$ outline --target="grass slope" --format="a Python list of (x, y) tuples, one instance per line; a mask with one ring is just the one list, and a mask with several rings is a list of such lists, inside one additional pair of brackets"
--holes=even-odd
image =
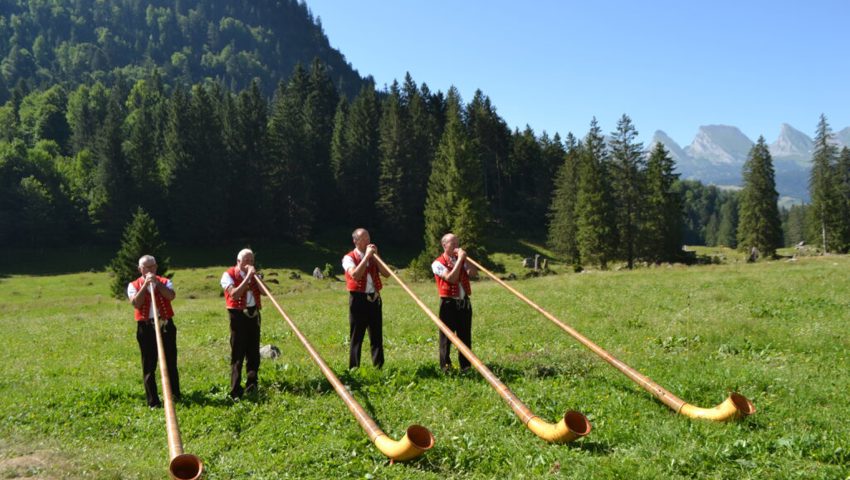
[[(850, 475), (850, 408), (845, 396), (850, 387), (847, 327), (850, 316), (850, 257), (826, 257), (745, 265), (677, 266), (618, 272), (567, 274), (512, 282), (514, 286), (606, 349), (692, 404), (713, 407), (733, 389), (751, 398), (760, 412), (743, 422), (719, 425), (678, 416), (493, 282), (474, 283), (473, 350), (540, 417), (554, 423), (568, 408), (586, 413), (595, 428), (588, 437), (568, 445), (548, 445), (528, 431), (478, 373), (443, 375), (437, 368), (437, 329), (391, 279), (384, 293), (386, 368), (380, 372), (369, 366), (367, 337), (363, 369), (347, 372), (347, 295), (341, 282), (289, 278), (289, 270), (271, 267), (280, 283), (270, 285), (283, 306), (356, 397), (390, 436), (398, 439), (409, 424), (418, 423), (433, 431), (437, 445), (417, 462), (391, 465), (370, 442), (273, 308), (264, 309), (262, 343), (280, 346), (283, 357), (261, 363), (259, 397), (234, 404), (225, 398), (229, 367), (228, 327), (217, 280), (225, 267), (175, 268), (179, 361), (184, 400), (176, 405), (186, 451), (204, 458), (210, 479), (265, 478), (844, 478)], [(167, 454), (163, 413), (146, 409), (130, 305), (108, 297), (108, 275), (90, 272), (47, 276), (13, 275), (0, 279), (0, 360), (0, 478), (163, 478)], [(433, 283), (416, 283), (412, 288), (433, 308), (437, 305)]]

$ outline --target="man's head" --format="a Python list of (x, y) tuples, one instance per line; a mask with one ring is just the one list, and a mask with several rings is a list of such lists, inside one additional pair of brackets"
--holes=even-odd
[(248, 265), (254, 266), (254, 254), (252, 250), (247, 248), (240, 251), (237, 256), (237, 265), (240, 269), (244, 270)]
[(371, 243), (369, 232), (363, 228), (358, 228), (352, 232), (352, 239), (355, 246), (359, 251), (365, 251), (367, 246)]
[(446, 254), (453, 255), (459, 246), (459, 240), (455, 235), (451, 233), (447, 233), (442, 237), (441, 241), (441, 245), (443, 249)]
[(154, 257), (150, 255), (144, 255), (139, 258), (138, 265), (138, 269), (140, 273), (144, 276), (150, 273), (156, 274), (157, 269), (157, 265), (156, 261)]

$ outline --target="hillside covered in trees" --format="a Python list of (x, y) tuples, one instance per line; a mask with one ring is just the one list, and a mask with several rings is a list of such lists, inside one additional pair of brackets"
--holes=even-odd
[[(547, 243), (565, 259), (577, 265), (676, 259), (682, 243), (732, 246), (760, 235), (737, 231), (740, 216), (748, 226), (765, 223), (752, 217), (751, 206), (776, 217), (774, 210), (755, 204), (772, 199), (775, 186), (770, 154), (756, 149), (749, 165), (752, 188), (741, 193), (678, 179), (675, 164), (663, 146), (637, 143), (637, 129), (626, 114), (608, 138), (594, 119), (583, 137), (509, 128), (488, 96), (479, 91), (466, 103), (455, 88), (437, 92), (408, 76), (379, 91), (355, 72), (329, 44), (306, 5), (292, 1), (267, 2), (179, 1), (144, 3), (130, 1), (16, 2), (0, 0), (0, 73), (0, 246), (115, 244), (138, 206), (151, 215), (168, 242), (198, 245), (266, 238), (299, 243), (330, 227), (369, 227), (381, 242), (434, 251), (439, 232), (455, 230), (472, 252), (483, 252), (478, 241), (483, 233), (516, 232)], [(820, 207), (783, 211), (785, 243), (824, 238), (830, 251), (850, 248), (850, 230), (844, 221), (850, 208), (850, 152), (829, 150), (830, 129), (823, 118), (818, 140), (823, 145), (814, 198)], [(781, 243), (772, 217), (769, 252)]]

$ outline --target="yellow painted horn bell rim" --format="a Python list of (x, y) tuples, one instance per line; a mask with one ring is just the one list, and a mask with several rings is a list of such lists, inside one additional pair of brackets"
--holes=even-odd
[(752, 402), (744, 396), (734, 392), (723, 402), (713, 408), (705, 408), (699, 407), (686, 403), (680, 408), (679, 413), (688, 417), (698, 419), (703, 419), (715, 421), (726, 421), (739, 419), (756, 413), (756, 408)]
[(403, 438), (397, 441), (384, 434), (377, 436), (373, 441), (376, 447), (387, 457), (395, 461), (405, 461), (417, 458), (434, 445), (434, 438), (430, 431), (426, 428), (418, 425), (413, 425), (408, 428), (406, 433)]
[(590, 422), (584, 415), (579, 412), (571, 410), (565, 413), (564, 417), (557, 423), (553, 424), (547, 422), (536, 416), (532, 417), (526, 425), (529, 429), (539, 437), (551, 443), (569, 443), (590, 433), (592, 428)]

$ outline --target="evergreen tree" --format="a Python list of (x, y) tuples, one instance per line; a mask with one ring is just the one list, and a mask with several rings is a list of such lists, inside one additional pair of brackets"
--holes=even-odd
[(132, 182), (122, 148), (123, 136), (122, 128), (125, 116), (123, 88), (116, 86), (111, 91), (103, 124), (95, 140), (95, 153), (96, 171), (88, 207), (89, 215), (98, 233), (107, 237), (112, 237), (117, 235), (131, 208), (132, 199), (129, 195)]
[(440, 239), (445, 233), (452, 232), (459, 238), (461, 247), (467, 250), (472, 257), (485, 262), (485, 252), (480, 242), (485, 220), (485, 202), (481, 179), (481, 167), (479, 157), (466, 131), (462, 117), (461, 99), (456, 88), (452, 87), (448, 93), (447, 99), (446, 124), (433, 162), (425, 208), (425, 249), (422, 256), (433, 256), (441, 252)]
[(836, 182), (837, 198), (838, 202), (836, 220), (837, 218), (837, 227), (839, 232), (838, 249), (841, 253), (847, 253), (850, 249), (850, 148), (845, 146), (841, 149), (836, 167)]
[(792, 247), (798, 245), (801, 241), (805, 241), (807, 233), (806, 222), (806, 216), (809, 209), (806, 205), (792, 205), (788, 210), (787, 219), (783, 228), (786, 247)]
[(153, 255), (157, 261), (157, 276), (169, 276), (168, 271), (170, 260), (165, 254), (166, 244), (161, 240), (159, 232), (154, 221), (140, 206), (124, 230), (119, 250), (108, 266), (108, 270), (112, 273), (111, 294), (117, 298), (125, 298), (127, 284), (139, 277), (138, 264), (139, 258), (144, 255)]
[(578, 191), (576, 205), (577, 236), (579, 255), (583, 264), (599, 264), (604, 270), (613, 257), (616, 241), (616, 235), (609, 180), (607, 150), (601, 131), (595, 118), (592, 119), (590, 129), (584, 140), (579, 162)]
[(122, 146), (122, 152), (126, 160), (132, 180), (131, 197), (143, 208), (157, 218), (162, 218), (167, 211), (162, 207), (164, 191), (158, 161), (161, 155), (160, 128), (157, 113), (163, 100), (162, 92), (156, 89), (160, 86), (140, 79), (133, 87), (126, 101), (127, 115), (124, 128), (127, 132), (127, 139)]
[(406, 240), (414, 231), (407, 213), (411, 210), (407, 203), (411, 200), (406, 196), (404, 186), (408, 179), (411, 156), (407, 143), (410, 127), (406, 111), (403, 107), (398, 83), (394, 81), (383, 105), (379, 133), (380, 166), (378, 196), (375, 207), (378, 213), (379, 224), (383, 227), (384, 234), (393, 241)]
[(739, 206), (739, 215), (738, 240), (739, 247), (747, 250), (753, 247), (757, 248), (761, 255), (768, 257), (774, 256), (777, 249), (783, 244), (781, 225), (777, 202), (779, 197), (775, 187), (775, 174), (770, 153), (763, 137), (760, 136), (756, 144), (752, 147), (743, 168), (743, 177), (744, 185)]
[(313, 202), (316, 206), (316, 214), (324, 221), (329, 220), (337, 199), (332, 195), (325, 193), (333, 190), (333, 175), (331, 159), (331, 140), (333, 135), (335, 110), (338, 102), (339, 96), (328, 73), (327, 66), (317, 58), (313, 60), (310, 70), (307, 87), (307, 94), (303, 108), (306, 157), (309, 161), (309, 176), (312, 186)]
[(489, 98), (483, 94), (480, 90), (476, 90), (474, 97), (467, 107), (467, 121), (471, 139), (480, 153), (484, 194), (491, 208), (490, 212), (493, 217), (499, 219), (503, 218), (506, 207), (515, 203), (506, 198), (506, 184), (509, 180), (510, 174), (508, 168), (511, 143), (511, 133), (506, 123), (497, 113)]
[(733, 248), (737, 248), (737, 235), (739, 219), (738, 214), (739, 207), (738, 196), (730, 194), (722, 204), (720, 211), (716, 240), (716, 244)]
[(249, 87), (241, 92), (232, 107), (228, 108), (230, 119), (229, 123), (228, 148), (229, 156), (226, 169), (229, 173), (230, 180), (228, 188), (231, 193), (228, 205), (229, 216), (247, 238), (254, 238), (263, 234), (265, 219), (270, 213), (272, 203), (267, 191), (263, 188), (268, 168), (268, 104), (263, 96), (258, 81), (253, 81)]
[(636, 141), (638, 134), (630, 118), (624, 114), (618, 122), (616, 131), (612, 133), (612, 138), (610, 142), (611, 178), (616, 214), (616, 226), (620, 235), (619, 240), (620, 252), (626, 259), (629, 270), (633, 268), (635, 258), (642, 248), (639, 236), (639, 228), (642, 223), (641, 213), (644, 193), (643, 188), (646, 163), (643, 153), (643, 144)]
[(837, 215), (839, 201), (834, 182), (834, 173), (837, 156), (837, 149), (832, 140), (833, 135), (825, 116), (821, 114), (816, 132), (809, 183), (809, 188), (811, 199), (811, 221), (807, 222), (810, 228), (809, 237), (813, 243), (820, 245), (825, 252), (835, 250), (839, 242), (838, 222)]
[(641, 236), (643, 240), (643, 256), (655, 262), (674, 260), (679, 254), (683, 240), (682, 236), (683, 230), (683, 208), (681, 195), (675, 188), (678, 176), (674, 171), (676, 164), (663, 145), (659, 141), (654, 147), (650, 154), (646, 169), (646, 185), (645, 210), (642, 218), (641, 231)]
[(337, 187), (347, 211), (346, 219), (349, 224), (370, 226), (374, 224), (374, 207), (378, 196), (379, 160), (380, 156), (379, 143), (380, 106), (373, 85), (368, 85), (363, 87), (357, 97), (353, 100), (347, 115), (347, 123), (344, 129), (344, 149), (338, 151), (335, 160)]
[(407, 179), (404, 183), (404, 197), (408, 199), (406, 216), (412, 226), (411, 235), (417, 239), (422, 238), (424, 222), (424, 207), (429, 176), (431, 171), (431, 167), (439, 139), (437, 120), (430, 113), (425, 99), (408, 72), (402, 90), (402, 101), (408, 111), (409, 127), (409, 137), (406, 142), (410, 156)]
[(312, 180), (308, 177), (312, 171), (310, 160), (307, 156), (304, 125), (304, 104), (307, 96), (308, 82), (306, 71), (299, 64), (286, 86), (282, 82), (275, 96), (268, 127), (269, 163), (270, 168), (267, 187), (276, 212), (272, 217), (273, 230), (278, 234), (291, 240), (302, 241), (309, 237), (314, 225), (315, 205)]
[(553, 250), (565, 256), (568, 262), (574, 265), (580, 265), (580, 260), (577, 241), (576, 209), (578, 181), (578, 169), (581, 153), (581, 146), (576, 140), (572, 133), (568, 133), (566, 140), (566, 150), (563, 163), (558, 171), (555, 182), (555, 186), (549, 211), (549, 221), (548, 244)]

